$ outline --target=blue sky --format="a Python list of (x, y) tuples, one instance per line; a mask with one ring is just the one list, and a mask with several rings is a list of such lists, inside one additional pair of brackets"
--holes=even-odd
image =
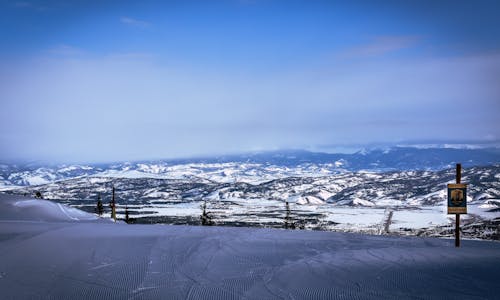
[(4, 160), (107, 161), (179, 157), (289, 148), (318, 149), (339, 146), (427, 141), (467, 141), (488, 142), (500, 140), (500, 22), (498, 1), (289, 1), (230, 0), (224, 1), (77, 1), (0, 1), (0, 155)]

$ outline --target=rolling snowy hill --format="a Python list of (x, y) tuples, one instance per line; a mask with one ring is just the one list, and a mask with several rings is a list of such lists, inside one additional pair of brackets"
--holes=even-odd
[[(199, 224), (200, 206), (205, 202), (217, 225), (272, 227), (282, 227), (287, 213), (284, 202), (290, 202), (290, 216), (298, 228), (375, 233), (448, 236), (452, 234), (452, 219), (445, 213), (446, 184), (455, 181), (455, 169), (432, 169), (430, 165), (453, 166), (454, 159), (469, 157), (464, 164), (463, 181), (469, 184), (468, 194), (469, 214), (463, 217), (465, 236), (477, 238), (500, 238), (500, 160), (493, 149), (429, 149), (396, 148), (385, 150), (366, 151), (351, 155), (302, 152), (269, 153), (205, 160), (123, 163), (94, 166), (22, 167), (11, 165), (0, 168), (6, 181), (4, 189), (8, 193), (33, 195), (39, 191), (46, 198), (94, 213), (97, 199), (101, 197), (106, 204), (110, 201), (112, 187), (117, 188), (118, 218), (123, 218), (126, 205), (135, 223)], [(424, 170), (412, 170), (418, 161)], [(466, 166), (489, 163), (485, 166)], [(445, 154), (451, 157), (446, 161)]]

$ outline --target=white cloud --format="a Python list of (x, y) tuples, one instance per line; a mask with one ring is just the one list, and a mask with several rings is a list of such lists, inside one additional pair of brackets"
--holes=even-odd
[(24, 1), (17, 1), (15, 2), (14, 3), (14, 7), (16, 7), (22, 9), (28, 9), (40, 11), (44, 11), (47, 10), (47, 6), (36, 4), (32, 2)]
[(345, 51), (340, 54), (341, 57), (368, 57), (381, 56), (390, 53), (398, 51), (403, 49), (410, 48), (415, 46), (421, 41), (422, 37), (418, 36), (377, 36), (372, 38), (370, 42), (368, 43), (351, 48)]
[(125, 24), (129, 26), (140, 28), (147, 28), (151, 26), (151, 23), (146, 21), (136, 19), (128, 17), (121, 17), (120, 20), (123, 24)]
[(238, 4), (239, 3), (243, 5), (252, 5), (257, 4), (258, 0), (238, 0)]
[(73, 56), (85, 54), (85, 50), (70, 45), (64, 44), (59, 44), (47, 50), (48, 53), (53, 55), (62, 56)]

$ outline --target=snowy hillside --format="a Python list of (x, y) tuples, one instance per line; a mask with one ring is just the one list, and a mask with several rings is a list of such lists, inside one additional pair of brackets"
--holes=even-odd
[[(497, 281), (498, 262), (500, 258), (500, 244), (495, 242), (463, 241), (461, 248), (455, 248), (452, 240), (420, 238), (387, 237), (312, 231), (215, 227), (147, 225), (138, 226), (121, 223), (103, 223), (98, 220), (82, 222), (73, 218), (86, 215), (49, 202), (14, 196), (0, 195), (0, 287), (3, 299), (252, 299), (495, 299), (500, 293), (500, 286)], [(61, 223), (59, 218), (41, 220), (36, 214), (60, 216), (61, 209), (72, 212), (69, 219)], [(28, 219), (21, 207), (25, 205), (32, 208)]]
[[(446, 184), (455, 181), (455, 169), (439, 171), (411, 171), (376, 173), (372, 172), (345, 172), (334, 175), (307, 177), (289, 177), (253, 184), (242, 182), (219, 182), (197, 177), (177, 179), (99, 177), (93, 176), (67, 180), (40, 186), (26, 187), (9, 191), (9, 193), (33, 195), (40, 191), (46, 199), (51, 199), (94, 213), (98, 195), (106, 204), (110, 201), (112, 185), (117, 189), (118, 217), (123, 218), (125, 204), (136, 223), (199, 224), (200, 206), (205, 200), (216, 225), (271, 227), (282, 227), (286, 213), (285, 202), (290, 202), (290, 216), (298, 226), (310, 229), (365, 232), (379, 234), (383, 233), (421, 235), (451, 236), (452, 220), (445, 212)], [(500, 166), (466, 168), (463, 173), (463, 181), (469, 184), (468, 194), (469, 214), (462, 217), (463, 223), (472, 226), (465, 234), (469, 237), (498, 239), (500, 218)], [(390, 224), (386, 224), (388, 213), (392, 216)]]
[(461, 162), (466, 167), (491, 165), (500, 163), (500, 149), (495, 148), (481, 149), (417, 148), (395, 147), (382, 150), (361, 151), (353, 154), (335, 154), (300, 151), (280, 151), (218, 157), (136, 162), (125, 162), (109, 164), (83, 165), (54, 165), (50, 166), (43, 164), (12, 164), (6, 163), (0, 164), (0, 189), (9, 189), (19, 186), (28, 186), (39, 185), (67, 179), (92, 176), (126, 178), (188, 179), (195, 178), (218, 182), (244, 182), (254, 184), (287, 177), (319, 176), (339, 174), (345, 172), (355, 172), (364, 170), (376, 172), (420, 170), (430, 170), (435, 171), (453, 167), (455, 163)]
[[(0, 165), (0, 173), (4, 192), (30, 196), (40, 191), (44, 197), (90, 212), (94, 212), (99, 195), (107, 205), (110, 201), (112, 185), (117, 189), (118, 217), (123, 218), (126, 204), (134, 223), (199, 224), (202, 202), (206, 203), (216, 225), (282, 227), (287, 213), (284, 202), (289, 202), (289, 216), (297, 227), (311, 229), (364, 232), (369, 233), (451, 236), (452, 220), (445, 212), (446, 184), (455, 181), (454, 162), (461, 161), (464, 167), (463, 181), (469, 184), (468, 194), (469, 214), (463, 217), (465, 235), (472, 238), (500, 239), (500, 158), (498, 149), (389, 148), (384, 150), (361, 151), (354, 154), (331, 154), (300, 151), (271, 152), (204, 159), (85, 165), (38, 166)], [(453, 168), (440, 169), (445, 166)]]

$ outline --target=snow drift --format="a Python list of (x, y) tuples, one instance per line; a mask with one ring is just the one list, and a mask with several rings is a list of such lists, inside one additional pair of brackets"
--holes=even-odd
[(9, 220), (18, 220), (56, 222), (89, 221), (97, 221), (98, 219), (95, 215), (84, 212), (78, 209), (57, 203), (41, 199), (33, 199), (20, 196), (7, 196), (0, 194), (0, 199), (2, 207), (0, 211), (0, 220), (4, 221)]

